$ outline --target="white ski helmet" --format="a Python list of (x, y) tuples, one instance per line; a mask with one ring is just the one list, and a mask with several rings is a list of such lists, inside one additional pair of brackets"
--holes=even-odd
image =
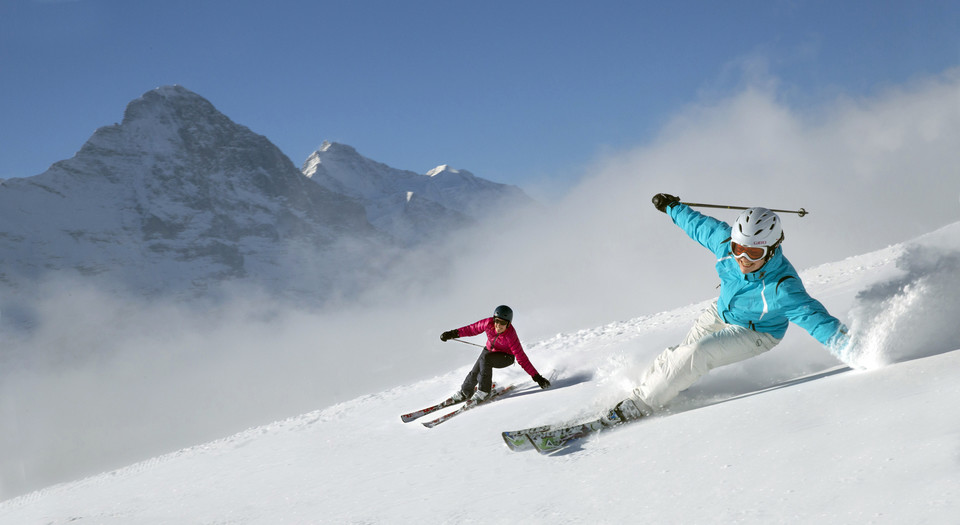
[(732, 228), (731, 241), (746, 247), (760, 247), (775, 248), (784, 237), (780, 219), (777, 214), (770, 210), (762, 207), (753, 207), (745, 210), (737, 218)]

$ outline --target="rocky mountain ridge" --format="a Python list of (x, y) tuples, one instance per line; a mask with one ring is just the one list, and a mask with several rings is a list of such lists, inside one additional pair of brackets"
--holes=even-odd
[(0, 181), (0, 283), (22, 291), (42, 279), (72, 277), (95, 281), (98, 285), (146, 294), (167, 293), (199, 294), (226, 281), (248, 282), (272, 291), (289, 290), (310, 296), (339, 293), (371, 277), (369, 262), (387, 251), (413, 246), (482, 218), (469, 203), (477, 199), (495, 202), (525, 198), (519, 189), (450, 171), (430, 176), (397, 170), (362, 157), (350, 146), (326, 143), (305, 162), (303, 173), (268, 139), (229, 119), (205, 99), (181, 86), (165, 86), (150, 91), (128, 104), (121, 123), (99, 128), (74, 157), (56, 163), (38, 176)]
[(533, 202), (516, 186), (495, 183), (475, 176), (471, 172), (442, 165), (424, 174), (393, 168), (360, 155), (353, 147), (338, 143), (324, 142), (319, 149), (310, 155), (300, 170), (308, 177), (329, 190), (356, 198), (367, 211), (367, 219), (377, 228), (408, 245), (418, 244), (483, 219), (502, 208), (528, 206)]

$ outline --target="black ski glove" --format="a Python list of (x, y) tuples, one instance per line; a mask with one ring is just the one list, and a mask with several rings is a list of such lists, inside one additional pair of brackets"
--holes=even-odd
[(667, 209), (680, 202), (680, 198), (666, 193), (657, 193), (652, 199), (652, 201), (657, 210), (666, 213)]
[(531, 378), (539, 385), (541, 389), (545, 389), (550, 386), (550, 382), (540, 374), (535, 375)]
[(455, 339), (460, 337), (458, 330), (456, 329), (452, 330), (443, 332), (440, 336), (440, 340), (445, 342), (450, 339)]

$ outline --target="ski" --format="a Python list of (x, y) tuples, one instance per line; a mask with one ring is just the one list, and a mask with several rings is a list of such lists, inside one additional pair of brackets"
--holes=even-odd
[(451, 397), (439, 403), (410, 413), (401, 415), (401, 420), (405, 423), (413, 421), (419, 418), (445, 408), (466, 401), (464, 400), (456, 401)]
[(502, 436), (506, 444), (511, 450), (518, 451), (533, 448), (542, 454), (553, 454), (571, 446), (581, 439), (608, 429), (614, 428), (624, 423), (638, 420), (644, 418), (644, 414), (637, 404), (630, 400), (624, 400), (600, 418), (568, 426), (544, 426), (515, 431), (502, 432)]
[(511, 391), (517, 387), (517, 385), (511, 385), (501, 388), (496, 388), (492, 390), (489, 397), (485, 400), (481, 402), (477, 402), (471, 399), (466, 401), (463, 406), (436, 419), (421, 423), (428, 428), (432, 428), (460, 414), (477, 406), (485, 405)]
[[(625, 399), (601, 418), (571, 425), (548, 425), (519, 430), (502, 432), (502, 437), (507, 446), (515, 452), (533, 448), (542, 454), (556, 454), (579, 445), (580, 439), (621, 426), (625, 423), (648, 419), (654, 415), (650, 407), (642, 406), (635, 401), (627, 404)], [(850, 366), (841, 365), (826, 370), (785, 381), (775, 385), (695, 407), (688, 410), (710, 406), (796, 385), (850, 371)]]
[(563, 425), (548, 425), (519, 430), (502, 432), (502, 437), (508, 448), (514, 451), (520, 451), (532, 448), (543, 454), (548, 454), (565, 447), (570, 442), (600, 431), (607, 427), (599, 418), (598, 419), (567, 426)]
[[(451, 397), (434, 405), (406, 414), (400, 415), (402, 422), (406, 423), (411, 422), (419, 418), (455, 404), (466, 402), (466, 399), (457, 401)], [(496, 382), (492, 386), (495, 390), (496, 386)]]

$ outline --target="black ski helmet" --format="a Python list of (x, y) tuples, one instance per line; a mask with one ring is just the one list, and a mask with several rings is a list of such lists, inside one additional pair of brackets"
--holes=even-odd
[(513, 311), (509, 306), (501, 305), (495, 308), (494, 317), (504, 320), (511, 324), (513, 317)]

